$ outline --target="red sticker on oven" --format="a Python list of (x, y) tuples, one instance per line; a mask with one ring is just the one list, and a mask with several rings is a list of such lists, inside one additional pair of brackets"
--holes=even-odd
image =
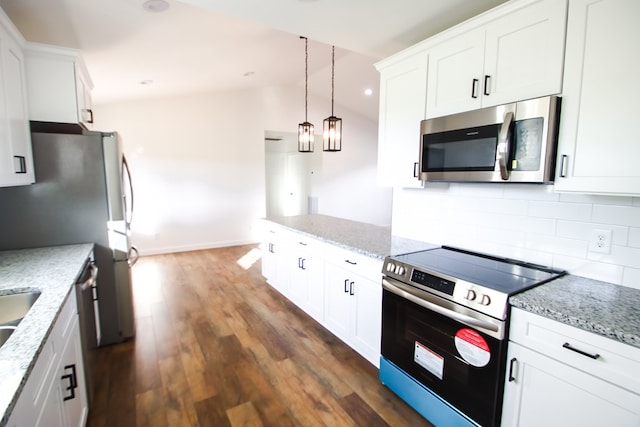
[(475, 331), (467, 328), (462, 328), (456, 334), (454, 340), (456, 348), (462, 358), (472, 366), (481, 367), (486, 366), (489, 362), (491, 356), (489, 346), (483, 337)]

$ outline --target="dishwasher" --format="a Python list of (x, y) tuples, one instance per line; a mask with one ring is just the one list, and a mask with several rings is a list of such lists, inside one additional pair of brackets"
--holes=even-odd
[(88, 402), (90, 406), (92, 404), (94, 392), (93, 371), (95, 349), (96, 350), (100, 343), (100, 319), (98, 305), (98, 268), (92, 257), (88, 258), (75, 286), (78, 307), (79, 323), (81, 339)]

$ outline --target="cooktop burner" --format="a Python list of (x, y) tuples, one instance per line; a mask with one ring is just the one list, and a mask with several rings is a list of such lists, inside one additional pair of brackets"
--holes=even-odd
[(394, 256), (393, 259), (415, 268), (443, 274), (510, 295), (520, 292), (565, 274), (564, 271), (520, 261), (486, 255), (450, 247), (445, 246), (438, 248)]

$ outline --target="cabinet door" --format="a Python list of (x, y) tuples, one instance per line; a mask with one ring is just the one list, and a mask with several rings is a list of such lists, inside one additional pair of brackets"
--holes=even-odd
[(418, 178), (417, 166), (419, 158), (420, 128), (420, 121), (426, 118), (426, 93), (428, 56), (426, 52), (421, 52), (408, 59), (380, 70), (380, 97), (378, 159), (378, 181), (383, 185), (406, 187), (421, 187), (422, 183)]
[(289, 289), (289, 298), (297, 305), (301, 308), (306, 311), (307, 296), (308, 292), (309, 271), (314, 269), (314, 262), (308, 246), (310, 244), (307, 240), (302, 238), (296, 240), (295, 236), (291, 236), (291, 241), (289, 247), (289, 261), (288, 268), (290, 272)]
[(277, 231), (272, 227), (267, 227), (264, 233), (261, 249), (262, 255), (262, 274), (268, 282), (273, 285), (273, 281), (277, 279), (277, 260), (276, 256), (277, 240)]
[(640, 16), (640, 3), (636, 0), (575, 0), (570, 3), (568, 15), (566, 53), (564, 74), (562, 110), (559, 141), (557, 175), (555, 183), (555, 190), (605, 194), (640, 195), (640, 171), (637, 166), (637, 160), (640, 156), (640, 147), (637, 136), (637, 101), (640, 97), (640, 50), (637, 45), (640, 35), (638, 20)]
[(357, 276), (354, 291), (354, 299), (352, 337), (351, 341), (353, 347), (373, 364), (379, 368), (380, 349), (381, 345), (382, 297), (382, 287), (380, 282), (376, 282)]
[(352, 302), (350, 294), (354, 292), (354, 288), (355, 283), (348, 271), (328, 262), (325, 265), (325, 291), (326, 295), (325, 306), (325, 317), (324, 321), (327, 328), (335, 335), (347, 343), (349, 342), (351, 315), (351, 306)]
[(65, 425), (62, 410), (62, 402), (58, 387), (58, 378), (50, 378), (50, 387), (43, 402), (39, 416), (35, 424), (36, 427), (64, 427)]
[(429, 68), (427, 88), (427, 105), (426, 114), (427, 118), (437, 117), (459, 112), (480, 108), (481, 104), (483, 64), (485, 36), (483, 28), (464, 33), (438, 45), (429, 51)]
[(84, 371), (79, 331), (78, 316), (74, 315), (74, 324), (61, 359), (60, 366), (58, 371), (59, 375), (57, 379), (60, 387), (61, 403), (66, 426), (73, 427), (81, 427), (85, 425), (88, 413), (88, 409)]
[(508, 359), (504, 395), (502, 425), (525, 427), (563, 427), (567, 426), (596, 427), (615, 424), (616, 427), (637, 427), (640, 423), (640, 396), (583, 372), (509, 341)]
[(0, 142), (0, 185), (23, 185), (33, 183), (35, 179), (32, 156), (31, 142), (27, 112), (24, 64), (21, 48), (5, 32), (0, 32), (0, 44), (2, 68), (2, 73), (0, 77), (0, 96), (0, 131), (2, 136)]
[(488, 24), (486, 28), (486, 42), (484, 62), (484, 72), (482, 76), (482, 107), (493, 106), (543, 96), (560, 93), (562, 88), (562, 77), (564, 54), (566, 13), (567, 5), (565, 0), (541, 0), (528, 5)]

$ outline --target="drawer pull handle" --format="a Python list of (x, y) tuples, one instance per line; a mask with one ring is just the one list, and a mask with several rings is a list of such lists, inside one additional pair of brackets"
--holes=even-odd
[(588, 357), (595, 360), (599, 358), (601, 356), (598, 354), (592, 354), (576, 348), (572, 346), (572, 345), (568, 343), (565, 343), (561, 346), (564, 348), (575, 352)]
[(345, 262), (352, 265), (357, 265), (357, 262), (349, 260), (350, 259), (346, 259)]
[(510, 361), (509, 370), (508, 382), (512, 382), (516, 380), (515, 376), (513, 375), (514, 371), (514, 366), (517, 362), (517, 360), (516, 358), (512, 358)]

